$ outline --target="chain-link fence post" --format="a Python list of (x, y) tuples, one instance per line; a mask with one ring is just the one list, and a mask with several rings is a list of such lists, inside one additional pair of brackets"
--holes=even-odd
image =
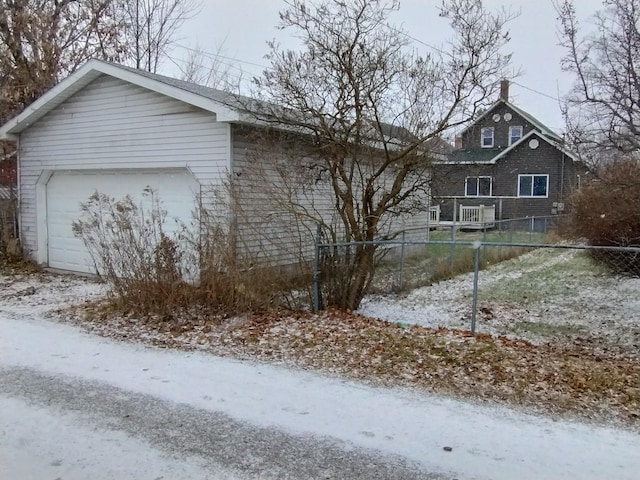
[(399, 283), (399, 291), (402, 291), (403, 289), (404, 270), (405, 252), (406, 233), (404, 230), (402, 233), (402, 240), (400, 260)]
[(481, 242), (474, 242), (473, 247), (475, 251), (474, 254), (474, 275), (473, 288), (472, 301), (471, 324), (471, 331), (473, 335), (475, 335), (476, 329), (476, 315), (478, 295), (478, 287), (479, 265), (479, 261), (480, 251), (482, 244)]
[(316, 312), (322, 309), (321, 287), (320, 282), (321, 275), (320, 268), (320, 253), (322, 237), (322, 231), (321, 226), (319, 223), (316, 230), (315, 247), (313, 270), (313, 308)]

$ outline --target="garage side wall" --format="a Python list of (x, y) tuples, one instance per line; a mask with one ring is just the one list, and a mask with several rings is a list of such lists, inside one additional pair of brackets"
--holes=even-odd
[(188, 168), (201, 185), (218, 184), (229, 170), (231, 153), (229, 124), (216, 122), (213, 114), (168, 97), (109, 76), (103, 75), (78, 92), (21, 134), (19, 155), (21, 188), (20, 192), (21, 230), (23, 246), (40, 263), (46, 260), (46, 252), (41, 251), (45, 234), (40, 226), (44, 214), (42, 193), (37, 184), (43, 184), (52, 172), (70, 170), (98, 170)]
[[(234, 175), (233, 179), (237, 202), (238, 246), (241, 251), (280, 265), (293, 264), (313, 260), (316, 224), (320, 218), (324, 224), (331, 225), (336, 232), (344, 231), (335, 205), (335, 195), (328, 177), (317, 174), (319, 169), (310, 168), (318, 161), (305, 154), (305, 148), (302, 142), (285, 153), (280, 151), (285, 143), (276, 141), (257, 131), (243, 126), (233, 125), (232, 132)], [(407, 230), (406, 240), (424, 240), (427, 236), (427, 209), (422, 211), (387, 220), (379, 224), (381, 235), (397, 234), (402, 239), (401, 230)], [(386, 179), (388, 188), (395, 178), (390, 176)], [(357, 182), (353, 181), (357, 196)], [(424, 200), (425, 206), (427, 202), (426, 194)]]

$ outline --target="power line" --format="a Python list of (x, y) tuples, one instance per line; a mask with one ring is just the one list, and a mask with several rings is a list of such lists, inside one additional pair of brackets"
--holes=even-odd
[(512, 80), (511, 83), (532, 92), (558, 102), (561, 102), (561, 99), (557, 97), (550, 95), (540, 91), (524, 85), (518, 82)]
[[(268, 66), (249, 61), (243, 60), (235, 57), (231, 57), (201, 49), (197, 49), (180, 44), (176, 44), (175, 46), (194, 53), (200, 53), (215, 60), (219, 60), (223, 59), (228, 61), (221, 61), (222, 64), (228, 67), (240, 70), (240, 72), (243, 72), (238, 66), (228, 62), (235, 62), (261, 68), (267, 70)], [(402, 30), (390, 27), (396, 32), (419, 44), (427, 47), (441, 54), (447, 54), (447, 52), (441, 48), (421, 40)], [(512, 80), (511, 83), (531, 92), (557, 102), (561, 102), (561, 99), (557, 97), (527, 86), (519, 82)], [(175, 64), (176, 59), (171, 59)], [(203, 67), (205, 65), (198, 65)]]
[(175, 44), (176, 47), (181, 48), (190, 52), (199, 53), (214, 59), (223, 59), (253, 66), (261, 68), (268, 68), (267, 66), (253, 62), (243, 60), (233, 57), (231, 57), (207, 51), (206, 50), (189, 47), (181, 44)]
[(415, 42), (427, 47), (442, 54), (447, 54), (447, 52), (441, 48), (435, 46), (431, 44), (425, 42), (411, 35), (405, 31), (392, 27), (388, 27), (392, 30), (414, 41)]

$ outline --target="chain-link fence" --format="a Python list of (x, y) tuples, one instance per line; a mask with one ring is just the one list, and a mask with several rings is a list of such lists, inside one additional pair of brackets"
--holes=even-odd
[(574, 338), (618, 338), (623, 344), (640, 351), (640, 247), (601, 247), (563, 242), (541, 232), (531, 241), (511, 241), (504, 231), (493, 230), (485, 232), (458, 232), (456, 241), (438, 238), (451, 232), (430, 232), (430, 240), (415, 240), (333, 244), (318, 242), (315, 280), (316, 307), (321, 309), (324, 291), (340, 289), (339, 283), (353, 273), (353, 260), (365, 245), (375, 245), (374, 274), (368, 289), (369, 293), (360, 306), (362, 313), (404, 324), (421, 324), (434, 327), (443, 326), (493, 334), (522, 336), (535, 339), (562, 334)]

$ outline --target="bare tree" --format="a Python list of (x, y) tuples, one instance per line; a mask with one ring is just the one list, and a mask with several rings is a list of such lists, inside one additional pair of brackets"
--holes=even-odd
[(55, 84), (64, 76), (72, 72), (89, 58), (95, 57), (111, 60), (121, 60), (125, 48), (119, 15), (123, 3), (117, 0), (88, 0), (80, 2), (71, 0), (61, 0), (53, 2), (48, 0), (0, 0), (0, 107), (0, 121), (6, 120), (9, 115), (22, 109)]
[[(299, 188), (270, 188), (270, 196), (286, 195), (282, 202), (297, 218), (314, 219), (322, 224), (326, 235), (333, 241), (370, 242), (393, 235), (392, 220), (423, 211), (427, 208), (432, 155), (428, 148), (432, 140), (469, 120), (494, 99), (500, 79), (506, 77), (510, 56), (500, 52), (509, 39), (504, 26), (514, 16), (504, 9), (494, 14), (485, 10), (480, 0), (447, 0), (441, 7), (440, 16), (449, 20), (454, 36), (444, 47), (422, 55), (413, 48), (406, 33), (388, 23), (389, 16), (400, 7), (396, 0), (315, 1), (290, 0), (280, 16), (280, 28), (292, 30), (304, 45), (301, 51), (282, 50), (277, 43), (270, 43), (269, 68), (256, 80), (257, 96), (266, 102), (257, 109), (260, 122), (297, 136), (296, 145), (306, 151), (282, 164), (282, 158), (265, 174), (275, 185), (298, 182)], [(332, 303), (347, 309), (357, 308), (373, 277), (377, 245), (360, 243), (347, 254), (345, 284)], [(314, 186), (329, 198), (331, 222), (315, 208), (322, 202), (307, 198)]]
[[(207, 52), (198, 46), (187, 49), (187, 57), (180, 68), (182, 73), (181, 78), (183, 80), (212, 88), (230, 91), (237, 91), (242, 80), (242, 69), (234, 64), (230, 63), (228, 58), (223, 55), (224, 42), (216, 46), (212, 52)], [(234, 73), (232, 70), (238, 70)]]
[[(121, 60), (126, 50), (126, 39), (124, 35), (121, 15), (124, 5), (123, 0), (87, 0), (83, 1), (65, 0), (0, 0), (0, 124), (22, 110), (55, 84), (63, 77), (73, 72), (88, 59), (95, 57), (113, 61)], [(4, 181), (15, 182), (15, 145), (9, 142), (0, 142), (0, 167)]]
[(167, 55), (176, 39), (176, 34), (185, 21), (195, 15), (200, 9), (202, 3), (198, 0), (126, 0), (125, 12), (127, 28), (127, 34), (130, 46), (129, 56), (136, 68), (145, 70), (156, 73), (162, 59)]
[(585, 158), (593, 160), (612, 157), (622, 153), (637, 152), (640, 148), (640, 33), (638, 29), (640, 18), (640, 0), (603, 0), (603, 9), (594, 15), (595, 30), (587, 34), (581, 34), (573, 0), (555, 2), (560, 24), (560, 41), (566, 52), (562, 65), (565, 70), (574, 74), (576, 78), (575, 84), (566, 98), (564, 112), (569, 139)]

